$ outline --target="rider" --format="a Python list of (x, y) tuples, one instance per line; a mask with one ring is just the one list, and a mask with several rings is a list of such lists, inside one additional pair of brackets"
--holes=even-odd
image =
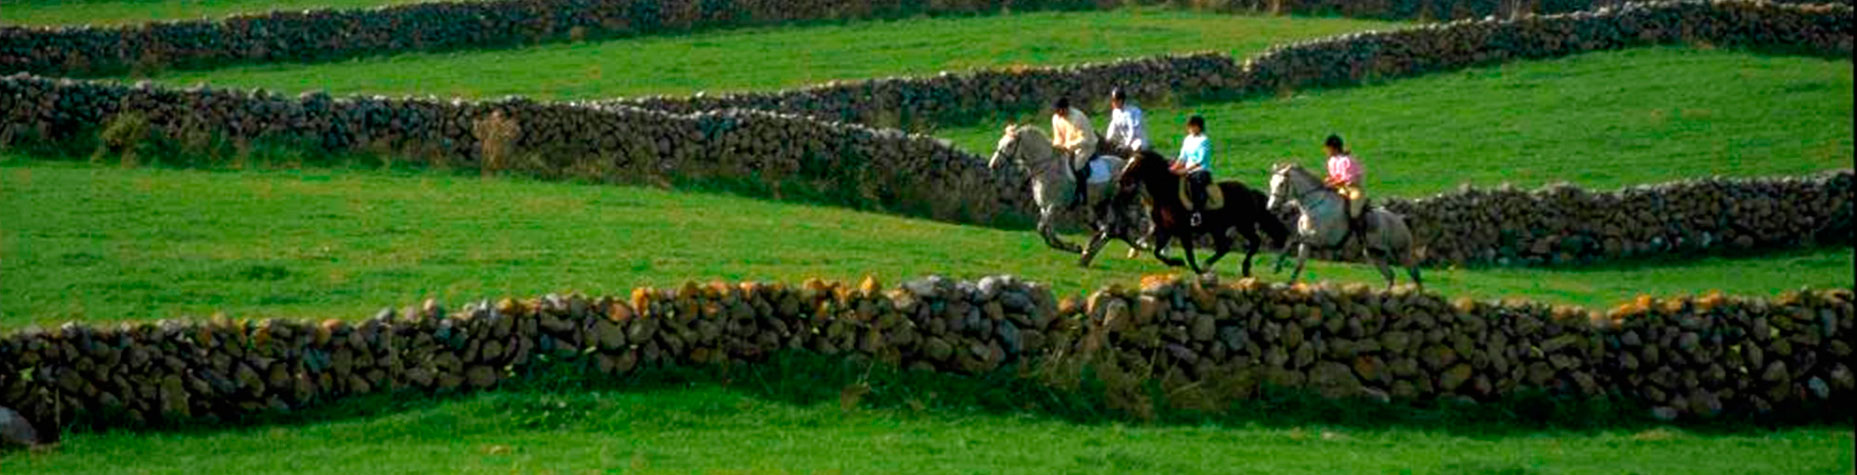
[(1052, 115), (1053, 145), (1068, 158), (1075, 181), (1072, 209), (1087, 202), (1089, 163), (1097, 151), (1099, 139), (1088, 118), (1083, 112), (1071, 107), (1068, 98), (1060, 98), (1055, 102)]
[(1144, 116), (1142, 109), (1127, 103), (1127, 93), (1119, 86), (1111, 91), (1112, 118), (1104, 135), (1104, 141), (1118, 153), (1136, 153), (1151, 150), (1145, 125)]
[(1363, 212), (1366, 202), (1366, 196), (1361, 186), (1363, 173), (1358, 160), (1352, 156), (1351, 151), (1346, 149), (1342, 140), (1338, 135), (1331, 134), (1324, 142), (1324, 148), (1328, 157), (1326, 167), (1328, 174), (1324, 182), (1345, 199), (1348, 222), (1349, 234), (1358, 241), (1364, 242), (1365, 224), (1363, 218)]
[(1211, 155), (1211, 145), (1204, 133), (1204, 118), (1196, 114), (1187, 120), (1187, 135), (1183, 140), (1178, 159), (1170, 168), (1175, 174), (1186, 177), (1188, 184), (1187, 194), (1193, 205), (1193, 213), (1191, 217), (1191, 225), (1195, 227), (1200, 226), (1202, 221), (1202, 214), (1207, 198), (1206, 187), (1212, 182)]

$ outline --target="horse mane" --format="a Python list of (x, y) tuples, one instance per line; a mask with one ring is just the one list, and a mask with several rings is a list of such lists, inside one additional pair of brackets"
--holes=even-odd
[(1171, 164), (1171, 160), (1160, 154), (1152, 150), (1143, 150), (1136, 153), (1124, 166), (1124, 171), (1133, 170), (1139, 162), (1143, 166), (1149, 166), (1148, 163), (1158, 163), (1165, 167)]
[(1283, 162), (1274, 166), (1275, 169), (1280, 170), (1286, 173), (1294, 174), (1303, 179), (1311, 179), (1319, 181), (1314, 174), (1300, 164), (1292, 162)]
[[(1022, 135), (1027, 133), (1031, 133), (1036, 137), (1043, 139), (1047, 142), (1050, 142), (1049, 134), (1039, 127), (1029, 124), (1017, 124), (1012, 127), (1012, 130), (1015, 135)], [(1021, 141), (1024, 137), (1020, 136)]]

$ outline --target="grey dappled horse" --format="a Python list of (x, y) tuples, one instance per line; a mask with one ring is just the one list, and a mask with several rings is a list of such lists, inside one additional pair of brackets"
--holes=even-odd
[(1075, 181), (1067, 159), (1055, 150), (1049, 137), (1042, 129), (1027, 125), (1008, 125), (988, 163), (989, 168), (997, 169), (1009, 162), (1019, 167), (1027, 176), (1039, 215), (1037, 229), (1047, 245), (1066, 252), (1081, 253), (1080, 265), (1087, 266), (1110, 238), (1117, 238), (1126, 242), (1134, 249), (1147, 249), (1145, 238), (1146, 227), (1138, 205), (1114, 206), (1114, 175), (1122, 169), (1125, 162), (1124, 158), (1106, 155), (1098, 157), (1092, 168), (1088, 195), (1090, 203), (1073, 209), (1081, 210), (1094, 232), (1089, 244), (1082, 248), (1058, 237), (1055, 227), (1058, 217), (1072, 209)]
[[(1299, 165), (1291, 164), (1278, 164), (1273, 167), (1269, 190), (1267, 208), (1274, 209), (1283, 204), (1294, 206), (1300, 212), (1295, 235), (1284, 249), (1284, 256), (1288, 254), (1290, 244), (1298, 247), (1297, 263), (1289, 281), (1294, 283), (1303, 269), (1311, 247), (1323, 249), (1340, 249), (1349, 238), (1344, 199), (1320, 179)], [(1366, 232), (1364, 238), (1365, 257), (1376, 266), (1391, 288), (1396, 277), (1386, 261), (1390, 257), (1397, 257), (1417, 288), (1424, 288), (1413, 250), (1413, 237), (1403, 217), (1382, 208), (1374, 207), (1365, 211)], [(1280, 271), (1284, 261), (1281, 256), (1276, 263), (1276, 270)]]

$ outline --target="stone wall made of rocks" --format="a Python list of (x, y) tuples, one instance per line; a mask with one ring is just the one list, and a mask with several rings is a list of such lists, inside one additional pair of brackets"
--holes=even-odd
[(1846, 169), (1799, 177), (1693, 179), (1598, 192), (1563, 184), (1532, 190), (1470, 188), (1413, 200), (1392, 198), (1380, 201), (1389, 209), (1405, 215), (1423, 249), (1420, 257), (1430, 263), (1490, 263), (1511, 265), (1572, 264), (1671, 253), (1703, 253), (1852, 244), (1857, 227), (1853, 222), (1854, 188), (1852, 170)]
[[(1101, 9), (1124, 6), (1126, 1), (1066, 0), (855, 1), (835, 0), (777, 1), (760, 0), (497, 0), (489, 1), (435, 1), (365, 9), (281, 11), (232, 15), (222, 19), (165, 21), (117, 26), (34, 26), (0, 25), (0, 73), (26, 72), (54, 75), (92, 75), (142, 68), (207, 67), (236, 62), (309, 62), (373, 55), (688, 31), (697, 29), (827, 20), (898, 18), (920, 14), (943, 15), (980, 14), (1011, 11)], [(1396, 19), (1455, 19), (1524, 13), (1565, 13), (1619, 3), (1605, 0), (1402, 0), (1380, 1), (1290, 0), (1283, 1), (1231, 0), (1193, 3), (1197, 7), (1231, 11), (1329, 14)]]
[(1174, 388), (1217, 388), (1223, 398), (1245, 397), (1262, 387), (1302, 388), (1330, 398), (1496, 401), (1528, 391), (1583, 398), (1613, 398), (1655, 409), (1663, 417), (1761, 414), (1850, 397), (1853, 387), (1850, 335), (1856, 322), (1851, 289), (1788, 292), (1775, 298), (1709, 296), (1662, 299), (1643, 297), (1605, 312), (1524, 302), (1479, 302), (1399, 289), (1266, 285), (1248, 279), (1231, 285), (1155, 275), (1136, 288), (1112, 286), (1082, 298), (1057, 299), (1045, 285), (992, 276), (971, 284), (932, 277), (885, 289), (874, 283), (689, 283), (674, 289), (640, 288), (623, 297), (558, 297), (473, 303), (453, 311), (431, 302), (358, 321), (236, 320), (225, 318), (31, 328), (0, 335), (0, 404), (47, 428), (84, 418), (106, 426), (180, 420), (228, 420), (254, 414), (290, 411), (357, 395), (398, 390), (445, 392), (488, 389), (550, 362), (578, 361), (613, 376), (662, 365), (751, 364), (785, 350), (864, 358), (914, 370), (977, 374), (1013, 365), (1090, 361), (1140, 369)]
[(955, 222), (991, 223), (1026, 215), (1029, 198), (1015, 169), (989, 170), (983, 158), (959, 151), (941, 139), (854, 124), (827, 122), (757, 110), (722, 110), (676, 113), (625, 106), (535, 102), (522, 99), (480, 102), (426, 98), (336, 97), (316, 93), (288, 96), (259, 91), (199, 87), (182, 89), (154, 85), (46, 78), (21, 74), (0, 79), (0, 136), (35, 136), (52, 141), (84, 140), (124, 112), (147, 120), (157, 140), (177, 141), (193, 131), (204, 130), (235, 141), (273, 140), (324, 151), (384, 151), (417, 161), (484, 166), (484, 143), (480, 121), (497, 113), (516, 124), (512, 147), (526, 167), (565, 174), (578, 169), (595, 169), (630, 180), (705, 183), (745, 183), (776, 195), (824, 196), (838, 204), (895, 211)]
[(778, 24), (798, 21), (897, 18), (920, 14), (968, 14), (996, 12), (1009, 8), (1016, 11), (1104, 8), (1118, 3), (1093, 0), (956, 0), (952, 1), (748, 0), (456, 0), (413, 3), (365, 9), (324, 9), (238, 14), (221, 19), (165, 21), (116, 26), (0, 26), (0, 73), (25, 72), (62, 75), (104, 74), (147, 67), (209, 67), (232, 62), (301, 62), (409, 52), (527, 44), (551, 41), (680, 32), (709, 28)]
[(1244, 60), (1217, 53), (1154, 57), (1070, 66), (946, 73), (930, 77), (897, 78), (831, 83), (792, 90), (681, 97), (616, 98), (612, 103), (683, 112), (728, 108), (760, 109), (889, 127), (911, 128), (928, 125), (967, 122), (1045, 108), (1057, 97), (1081, 99), (1105, 109), (1109, 90), (1120, 85), (1138, 99), (1153, 100), (1269, 94), (1314, 87), (1336, 87), (1522, 59), (1539, 59), (1646, 45), (1697, 42), (1719, 46), (1776, 47), (1807, 54), (1848, 59), (1852, 52), (1851, 22), (1857, 18), (1849, 5), (1793, 5), (1746, 1), (1698, 2), (1662, 2), (1632, 3), (1596, 11), (1502, 19), (1462, 20), (1388, 31), (1365, 32), (1283, 45)]

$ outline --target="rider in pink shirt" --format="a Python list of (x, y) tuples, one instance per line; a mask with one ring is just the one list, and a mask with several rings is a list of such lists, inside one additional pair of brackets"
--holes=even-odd
[(1359, 163), (1345, 147), (1341, 138), (1337, 135), (1331, 135), (1325, 140), (1324, 149), (1328, 156), (1326, 167), (1328, 175), (1325, 180), (1326, 184), (1334, 188), (1346, 200), (1346, 210), (1351, 236), (1364, 241), (1365, 224), (1362, 219), (1367, 196), (1361, 186), (1362, 170)]

